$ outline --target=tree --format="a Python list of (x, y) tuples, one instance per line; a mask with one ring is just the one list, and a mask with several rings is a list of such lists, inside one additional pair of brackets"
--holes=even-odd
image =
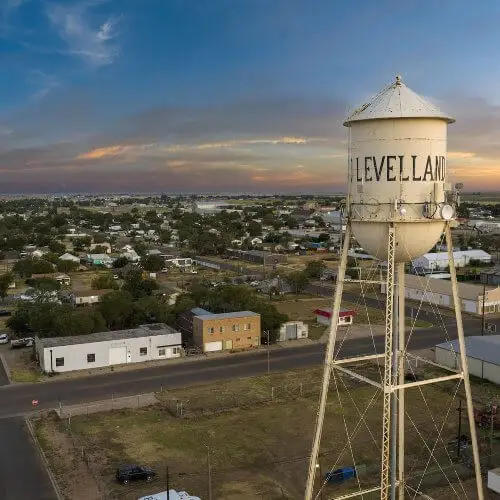
[(7, 295), (7, 292), (10, 286), (14, 279), (12, 274), (10, 273), (5, 273), (1, 275), (0, 276), (0, 296), (3, 300)]
[(116, 268), (122, 268), (126, 266), (129, 262), (129, 260), (125, 257), (118, 257), (118, 258), (114, 260), (113, 265)]
[(109, 289), (118, 289), (118, 285), (116, 281), (111, 273), (102, 273), (92, 280), (91, 285), (92, 289), (102, 290)]
[(113, 291), (102, 296), (98, 305), (98, 309), (102, 315), (106, 323), (106, 325), (110, 330), (125, 328), (129, 326), (133, 313), (133, 299), (131, 294), (127, 291)]
[(59, 241), (55, 240), (51, 240), (48, 245), (50, 251), (57, 254), (61, 254), (65, 252), (66, 248), (64, 244)]
[(79, 267), (79, 263), (74, 261), (67, 260), (63, 260), (59, 259), (56, 265), (58, 271), (63, 273), (67, 273), (76, 271)]
[(103, 254), (107, 253), (108, 249), (108, 247), (104, 245), (98, 245), (91, 251), (94, 253), (99, 254)]
[(53, 272), (54, 268), (52, 264), (44, 260), (35, 258), (28, 258), (26, 259), (22, 259), (16, 262), (13, 268), (13, 271), (23, 278), (28, 278), (32, 276), (32, 274), (47, 274)]
[(254, 237), (261, 236), (262, 234), (262, 226), (261, 224), (257, 222), (252, 220), (248, 225), (247, 229), (250, 237)]
[(133, 320), (131, 321), (135, 324), (139, 324), (153, 322), (167, 322), (169, 311), (168, 305), (157, 297), (150, 296), (148, 297), (143, 297), (134, 302)]
[(44, 292), (51, 292), (58, 291), (61, 286), (59, 282), (54, 279), (46, 277), (41, 278), (28, 278), (25, 283), (39, 291)]
[(131, 295), (135, 299), (146, 296), (150, 296), (154, 291), (158, 289), (158, 284), (153, 280), (149, 279), (145, 279), (142, 277), (142, 273), (140, 269), (135, 269), (129, 271), (125, 276), (125, 278), (123, 286), (123, 290), (128, 291)]
[(157, 272), (164, 268), (165, 263), (165, 259), (159, 255), (148, 255), (141, 260), (141, 264), (144, 270), (151, 272)]
[(290, 285), (296, 294), (299, 294), (309, 283), (309, 277), (306, 272), (302, 271), (295, 271), (288, 275), (285, 279)]
[(171, 231), (166, 229), (163, 229), (159, 231), (159, 235), (160, 241), (162, 244), (166, 244), (170, 243), (171, 239), (171, 235), (172, 235)]
[(314, 279), (319, 279), (322, 275), (326, 267), (325, 263), (321, 260), (316, 260), (318, 261), (310, 261), (306, 266), (305, 272), (309, 278)]

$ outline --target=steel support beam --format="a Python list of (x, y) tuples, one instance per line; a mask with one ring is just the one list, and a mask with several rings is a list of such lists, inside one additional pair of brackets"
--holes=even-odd
[(316, 467), (320, 446), (323, 425), (327, 402), (333, 359), (335, 345), (338, 326), (338, 319), (340, 311), (343, 287), (349, 247), (351, 236), (351, 226), (348, 222), (346, 229), (345, 237), (343, 245), (334, 298), (333, 308), (329, 333), (324, 362), (323, 376), (321, 392), (316, 422), (315, 433), (309, 463), (305, 495), (305, 500), (312, 500), (316, 474)]
[(464, 386), (466, 397), (467, 409), (473, 455), (477, 495), (477, 500), (484, 500), (483, 486), (482, 482), (480, 466), (479, 452), (477, 440), (472, 397), (467, 360), (461, 309), (461, 301), (459, 296), (453, 250), (453, 245), (451, 233), (450, 223), (448, 220), (445, 227), (445, 233), (451, 279), (453, 299), (458, 336), (458, 340), (460, 353), (461, 369), (463, 376)]

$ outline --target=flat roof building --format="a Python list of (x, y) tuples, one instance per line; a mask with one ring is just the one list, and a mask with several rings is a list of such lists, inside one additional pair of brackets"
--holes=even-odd
[(80, 335), (65, 337), (35, 338), (35, 349), (42, 370), (47, 373), (64, 372), (115, 365), (179, 357), (182, 353), (181, 342), (181, 333), (162, 323), (142, 325), (133, 329), (100, 332), (86, 335)]

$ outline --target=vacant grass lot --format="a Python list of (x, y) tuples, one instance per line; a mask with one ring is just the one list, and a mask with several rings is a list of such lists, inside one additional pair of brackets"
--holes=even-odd
[[(61, 435), (69, 436), (67, 424), (50, 417), (37, 422), (37, 432), (57, 475), (63, 477), (68, 498), (80, 499), (71, 491), (71, 478), (77, 469), (82, 477), (76, 458), (81, 454), (89, 463), (89, 470), (98, 476), (100, 488), (106, 491), (106, 498), (135, 499), (143, 494), (161, 491), (166, 488), (166, 467), (169, 467), (171, 487), (185, 490), (207, 499), (208, 479), (207, 457), (210, 453), (213, 499), (297, 499), (302, 498), (317, 405), (321, 369), (309, 369), (273, 375), (172, 390), (159, 396), (163, 403), (147, 409), (73, 417), (70, 424), (72, 439), (68, 437), (66, 446), (61, 444)], [(359, 477), (362, 488), (377, 484), (380, 458), (381, 392), (373, 387), (356, 385), (348, 379), (337, 378), (332, 383), (322, 442), (320, 462), (322, 472), (355, 463), (366, 466), (366, 473)], [(456, 484), (457, 476), (451, 473), (452, 464), (447, 449), (454, 453), (452, 442), (457, 430), (456, 405), (452, 390), (426, 386), (407, 392), (406, 466), (413, 485), (418, 484), (432, 450), (440, 465), (445, 466), (452, 485)], [(156, 468), (159, 476), (153, 484), (122, 487), (113, 482), (113, 472), (118, 465), (133, 462), (147, 464)], [(422, 487), (430, 481), (430, 490), (440, 487), (440, 496), (433, 496), (436, 500), (456, 497), (434, 461), (430, 459), (428, 471), (439, 471), (426, 476)], [(325, 499), (357, 487), (357, 482), (343, 485), (325, 487)], [(168, 409), (172, 400), (183, 401), (186, 410), (184, 418), (175, 418)], [(378, 376), (378, 368), (372, 364), (360, 367), (364, 375)], [(467, 469), (459, 469), (458, 473), (467, 476)], [(350, 444), (346, 439), (347, 432), (351, 437)]]

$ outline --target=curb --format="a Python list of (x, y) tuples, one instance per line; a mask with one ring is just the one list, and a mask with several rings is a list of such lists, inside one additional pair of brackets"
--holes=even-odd
[(47, 459), (36, 437), (34, 430), (33, 425), (29, 417), (25, 417), (24, 420), (28, 429), (31, 438), (39, 456), (40, 457), (49, 477), (51, 483), (57, 498), (57, 500), (65, 500), (65, 499), (61, 492), (53, 474), (51, 470)]
[(9, 382), (10, 385), (12, 383), (11, 374), (10, 370), (7, 363), (4, 358), (3, 354), (0, 354), (0, 361), (2, 365)]

